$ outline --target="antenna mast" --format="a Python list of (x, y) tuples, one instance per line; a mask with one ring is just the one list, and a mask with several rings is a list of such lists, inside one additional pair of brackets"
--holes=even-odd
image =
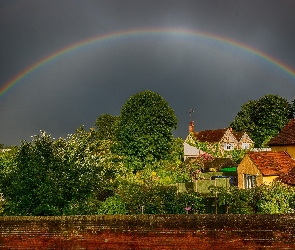
[(190, 122), (192, 122), (192, 112), (193, 114), (195, 109), (193, 108), (189, 109), (188, 111), (190, 118)]

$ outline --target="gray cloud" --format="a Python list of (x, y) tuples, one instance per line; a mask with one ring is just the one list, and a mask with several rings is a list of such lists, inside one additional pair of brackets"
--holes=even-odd
[[(95, 120), (101, 113), (119, 114), (122, 106), (130, 96), (140, 91), (147, 89), (160, 93), (175, 111), (179, 121), (178, 129), (174, 132), (175, 136), (186, 137), (189, 118), (188, 109), (195, 108), (194, 118), (197, 130), (227, 127), (245, 102), (256, 99), (268, 93), (277, 94), (290, 100), (294, 100), (295, 86), (295, 78), (263, 59), (239, 48), (212, 40), (198, 37), (167, 35), (162, 34), (120, 39), (86, 46), (58, 57), (43, 65), (16, 84), (13, 88), (0, 98), (0, 143), (9, 144), (18, 144), (21, 139), (30, 139), (30, 135), (37, 134), (41, 128), (56, 137), (67, 135), (83, 124), (88, 128), (94, 125)], [(83, 1), (68, 0), (58, 1), (33, 0), (19, 1), (3, 0), (0, 4), (0, 87), (20, 71), (43, 58), (72, 44), (100, 35), (124, 30), (152, 28), (186, 28), (214, 34), (236, 40), (262, 51), (295, 68), (295, 32), (293, 28), (295, 21), (293, 1), (230, 1), (194, 1), (138, 1), (133, 0)]]

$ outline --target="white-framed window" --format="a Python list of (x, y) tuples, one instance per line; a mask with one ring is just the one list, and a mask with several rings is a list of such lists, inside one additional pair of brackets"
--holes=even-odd
[(234, 144), (232, 143), (225, 143), (224, 146), (224, 150), (228, 151), (233, 150), (234, 150)]
[(256, 177), (255, 175), (245, 174), (244, 175), (244, 188), (248, 189), (251, 188), (255, 187), (256, 185)]
[(242, 143), (242, 149), (249, 149), (250, 148), (250, 144), (248, 143)]

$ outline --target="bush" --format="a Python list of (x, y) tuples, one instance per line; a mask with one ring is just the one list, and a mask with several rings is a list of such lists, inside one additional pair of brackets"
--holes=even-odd
[(238, 214), (252, 214), (256, 213), (267, 214), (280, 214), (294, 212), (295, 196), (295, 191), (293, 187), (288, 187), (284, 185), (279, 182), (275, 182), (270, 185), (263, 185), (250, 189), (240, 189), (237, 187), (222, 188), (218, 187), (211, 187), (211, 194), (217, 194), (218, 202), (219, 205), (226, 205), (229, 213)]
[(151, 214), (183, 214), (188, 212), (186, 211), (195, 212), (201, 212), (203, 208), (203, 204), (201, 202), (202, 198), (199, 194), (194, 192), (190, 193), (177, 193), (177, 190), (175, 186), (168, 186), (159, 184), (155, 184), (145, 183), (141, 184), (133, 182), (128, 182), (126, 181), (118, 187), (117, 194), (121, 197), (122, 201), (126, 204), (126, 208), (129, 214), (138, 214), (142, 213)]
[(109, 197), (103, 202), (98, 210), (97, 214), (127, 214), (127, 210), (126, 209), (125, 204), (119, 196), (115, 195), (110, 197)]

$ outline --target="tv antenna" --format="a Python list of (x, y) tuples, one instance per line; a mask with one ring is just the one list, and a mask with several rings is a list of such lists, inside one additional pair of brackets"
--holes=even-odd
[(195, 108), (192, 108), (187, 111), (188, 112), (190, 117), (190, 121), (192, 121), (192, 113), (194, 113)]

